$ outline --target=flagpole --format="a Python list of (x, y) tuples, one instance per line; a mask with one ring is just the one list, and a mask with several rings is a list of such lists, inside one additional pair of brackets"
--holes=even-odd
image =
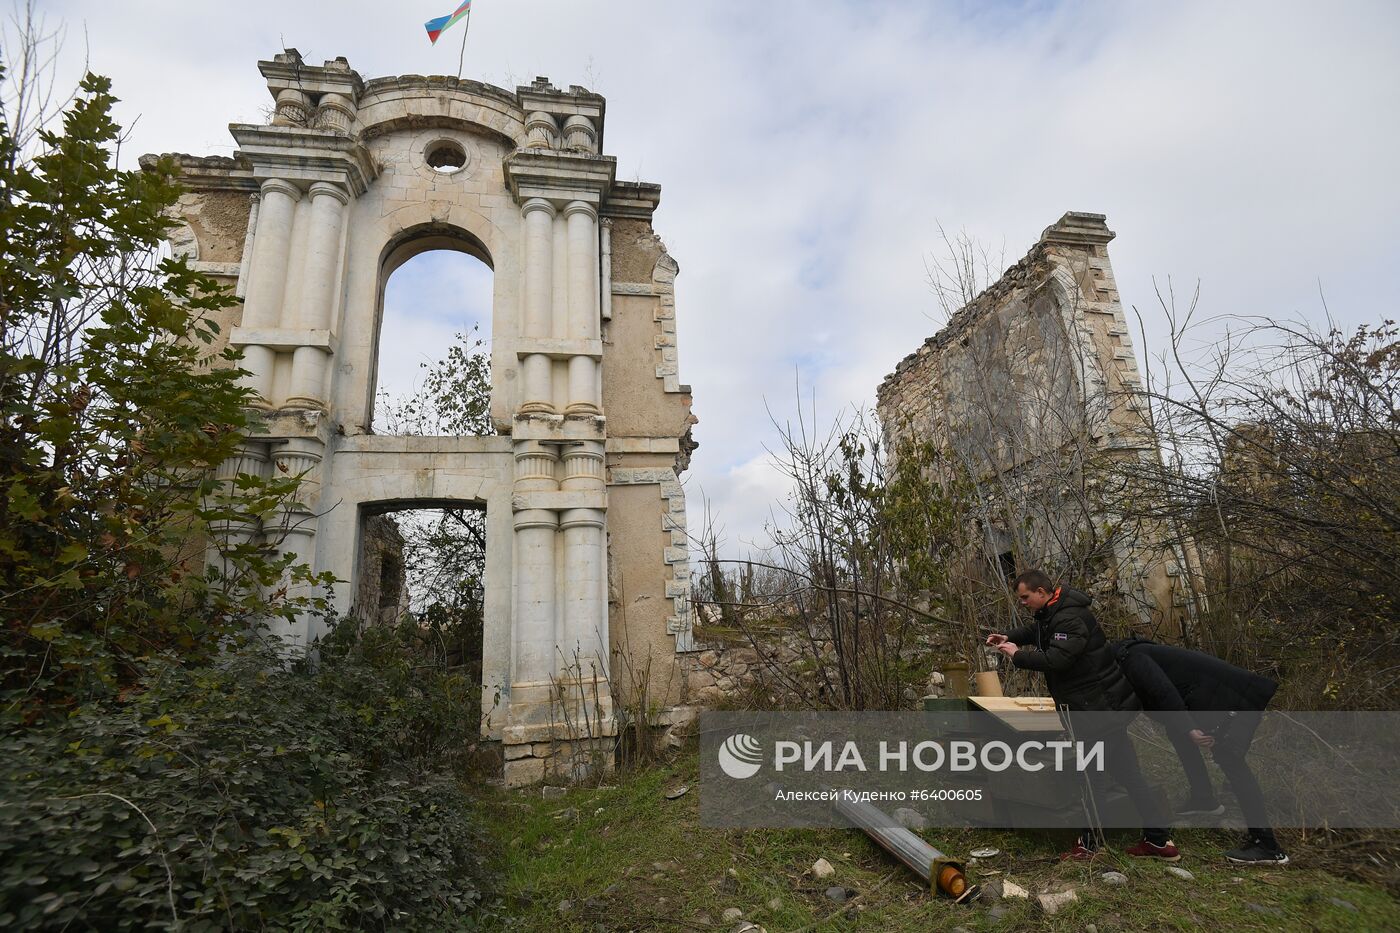
[(470, 18), (472, 10), (469, 7), (464, 21), (463, 40), (459, 57), (459, 67), (457, 75), (457, 81), (460, 82), (462, 69), (464, 60), (465, 47), (469, 30)]

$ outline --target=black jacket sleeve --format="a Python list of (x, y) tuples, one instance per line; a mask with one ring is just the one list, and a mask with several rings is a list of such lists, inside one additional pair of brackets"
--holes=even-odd
[(1045, 647), (1023, 646), (1012, 656), (1013, 664), (1019, 668), (1044, 672), (1067, 670), (1088, 648), (1089, 630), (1087, 622), (1082, 617), (1071, 617), (1061, 622), (1057, 620), (1053, 630), (1045, 634)]
[(1032, 622), (1031, 624), (1019, 627), (1006, 632), (1007, 640), (1019, 646), (1033, 643), (1035, 638), (1036, 623)]

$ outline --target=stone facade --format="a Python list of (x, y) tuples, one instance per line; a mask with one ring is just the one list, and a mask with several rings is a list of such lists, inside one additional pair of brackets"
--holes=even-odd
[(409, 594), (405, 576), (404, 554), (405, 540), (396, 522), (390, 515), (367, 515), (363, 521), (361, 530), (358, 584), (354, 603), (362, 620), (374, 624), (395, 624), (410, 608)]
[[(1049, 228), (1029, 253), (901, 362), (879, 387), (877, 413), (893, 450), (904, 439), (928, 439), (953, 452), (982, 484), (994, 482), (1013, 500), (1020, 497), (1026, 508), (1017, 510), (1029, 528), (985, 527), (990, 554), (1036, 553), (1050, 566), (1062, 558), (1078, 528), (1066, 516), (1111, 526), (1116, 519), (1099, 500), (1093, 466), (1118, 459), (1158, 457), (1144, 412), (1141, 384), (1129, 331), (1106, 249), (1113, 236), (1102, 215), (1070, 212)], [(1149, 526), (1138, 525), (1113, 544), (1112, 582), (1142, 623), (1174, 629), (1181, 624), (1177, 583), (1183, 558), (1158, 543), (1162, 536)]]
[[(658, 185), (616, 181), (616, 159), (603, 153), (605, 100), (577, 86), (561, 91), (542, 78), (513, 91), (453, 78), (409, 76), (364, 80), (341, 58), (315, 66), (288, 50), (259, 65), (276, 108), (269, 125), (231, 125), (238, 148), (234, 158), (177, 157), (188, 192), (179, 203), (174, 245), (204, 271), (223, 278), (242, 301), (220, 320), (224, 340), (239, 348), (267, 428), (223, 472), (283, 470), (304, 475), (301, 508), (277, 524), (290, 530), (276, 545), (342, 582), (333, 591), (338, 611), (349, 614), (369, 568), (356, 547), (372, 517), (396, 509), (470, 504), (487, 509), (482, 734), (506, 743), (506, 779), (513, 784), (576, 768), (614, 731), (612, 705), (642, 695), (664, 706), (679, 702), (677, 653), (691, 648), (681, 474), (693, 449), (690, 387), (679, 382), (673, 284), (678, 269), (650, 225), (661, 196)], [(491, 413), (497, 434), (489, 437), (385, 437), (370, 431), (385, 280), (417, 252), (446, 248), (474, 254), (494, 270)], [(649, 682), (620, 686), (621, 645), (646, 653)], [(303, 651), (320, 633), (314, 619), (277, 629), (290, 648)], [(648, 598), (623, 612), (624, 593)], [(243, 539), (266, 536), (268, 529), (244, 528)]]

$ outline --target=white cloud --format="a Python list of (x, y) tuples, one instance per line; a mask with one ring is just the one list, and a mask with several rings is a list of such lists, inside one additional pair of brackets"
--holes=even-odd
[[(1319, 278), (1337, 319), (1352, 324), (1394, 312), (1387, 281), (1400, 241), (1400, 6), (1384, 1), (1340, 4), (882, 3), (661, 4), (630, 0), (588, 5), (567, 0), (477, 0), (463, 74), (508, 86), (544, 73), (558, 85), (591, 84), (608, 98), (607, 150), (619, 157), (619, 175), (663, 184), (657, 227), (683, 268), (678, 284), (681, 378), (694, 386), (700, 442), (688, 488), (705, 488), (733, 540), (756, 538), (779, 487), (766, 471), (762, 446), (774, 438), (764, 400), (780, 415), (795, 408), (794, 366), (832, 414), (844, 404), (871, 404), (880, 378), (935, 328), (922, 258), (937, 249), (937, 224), (966, 229), (1015, 261), (1064, 210), (1103, 211), (1120, 237), (1111, 248), (1123, 300), (1151, 311), (1153, 276), (1201, 286), (1208, 311), (1320, 315)], [(344, 54), (363, 75), (456, 73), (461, 26), (430, 48), (419, 25), (452, 2), (295, 4), (250, 0), (234, 8), (166, 2), (53, 2), (48, 14), (68, 20), (70, 52), (86, 26), (94, 67), (113, 76), (126, 123), (140, 113), (129, 151), (230, 152), (229, 120), (257, 121), (269, 101), (254, 64), (287, 42), (315, 61)]]

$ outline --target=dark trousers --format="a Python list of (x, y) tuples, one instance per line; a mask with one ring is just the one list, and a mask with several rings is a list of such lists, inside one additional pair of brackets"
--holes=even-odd
[[(1104, 741), (1104, 771), (1087, 771), (1094, 799), (1101, 801), (1106, 800), (1110, 778), (1123, 786), (1144, 824), (1143, 835), (1151, 843), (1161, 845), (1169, 840), (1170, 834), (1159, 796), (1143, 776), (1134, 746), (1124, 727), (1093, 736), (1091, 741)], [(1082, 837), (1086, 845), (1091, 845), (1096, 835), (1092, 828), (1085, 831)]]
[(1166, 731), (1179, 759), (1189, 785), (1189, 800), (1194, 803), (1201, 803), (1216, 800), (1215, 791), (1200, 750), (1187, 734), (1169, 726)]
[(1237, 798), (1250, 835), (1274, 847), (1279, 846), (1270, 826), (1261, 788), (1246, 759), (1248, 750), (1260, 721), (1261, 714), (1257, 712), (1231, 714), (1212, 749), (1213, 758), (1228, 782), (1231, 791)]

